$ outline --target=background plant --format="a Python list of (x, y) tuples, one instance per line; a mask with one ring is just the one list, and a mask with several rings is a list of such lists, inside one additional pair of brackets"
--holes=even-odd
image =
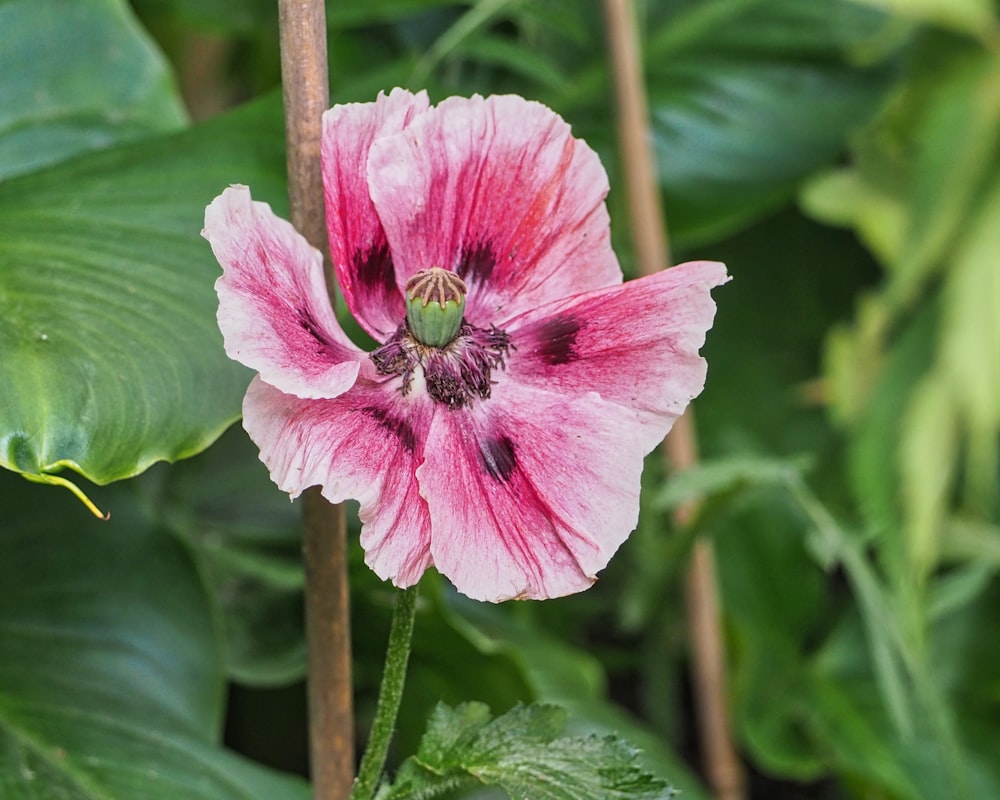
[[(643, 750), (642, 763), (693, 798), (707, 796), (695, 774), (679, 581), (693, 534), (713, 536), (722, 586), (737, 739), (759, 797), (1000, 797), (997, 444), (1000, 421), (1000, 159), (1000, 52), (996, 9), (976, 0), (873, 3), (799, 0), (663, 0), (639, 4), (655, 140), (675, 256), (725, 259), (736, 279), (718, 294), (719, 314), (707, 347), (710, 380), (698, 407), (704, 467), (672, 480), (650, 459), (642, 523), (593, 591), (550, 603), (478, 606), (427, 580), (397, 744), (397, 761), (414, 752), (436, 702), (484, 702), (496, 715), (533, 699), (565, 706), (571, 733), (618, 731)], [(303, 651), (298, 513), (271, 485), (238, 427), (216, 439), (236, 419), (248, 374), (225, 358), (214, 322), (216, 265), (199, 234), (204, 205), (230, 182), (249, 183), (282, 214), (286, 206), (275, 9), (269, 2), (162, 0), (0, 0), (0, 464), (0, 783), (2, 797), (304, 798), (302, 720)], [(328, 7), (332, 100), (365, 100), (394, 85), (429, 89), (431, 96), (513, 91), (553, 106), (599, 151), (612, 179), (611, 211), (619, 256), (631, 271), (599, 7), (573, 2), (380, 0)], [(355, 663), (361, 733), (372, 710), (392, 596), (354, 554)], [(98, 522), (65, 490), (28, 484), (15, 472), (42, 482), (72, 478), (111, 520)], [(672, 531), (668, 510), (692, 494), (707, 498), (692, 528)]]

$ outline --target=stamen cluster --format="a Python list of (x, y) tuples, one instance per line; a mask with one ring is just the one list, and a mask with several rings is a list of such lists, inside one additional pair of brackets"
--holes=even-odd
[(463, 321), (455, 338), (445, 347), (435, 347), (422, 344), (411, 332), (408, 322), (404, 320), (386, 343), (371, 353), (370, 357), (380, 374), (401, 376), (400, 392), (404, 395), (408, 394), (418, 367), (422, 370), (427, 392), (435, 400), (454, 410), (469, 406), (475, 398), (482, 399), (490, 398), (492, 383), (492, 370), (505, 368), (507, 354), (513, 347), (508, 334), (495, 326), (480, 328)]

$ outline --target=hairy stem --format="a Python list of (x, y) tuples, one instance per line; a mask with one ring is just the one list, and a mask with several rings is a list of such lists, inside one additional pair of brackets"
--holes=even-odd
[(395, 730), (396, 722), (403, 691), (411, 646), (416, 607), (417, 587), (414, 586), (398, 592), (391, 625), (385, 665), (376, 711), (367, 747), (363, 756), (356, 782), (350, 796), (351, 800), (371, 800), (383, 771), (390, 743)]

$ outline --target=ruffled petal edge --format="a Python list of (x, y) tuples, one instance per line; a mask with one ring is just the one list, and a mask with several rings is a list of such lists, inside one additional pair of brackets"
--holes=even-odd
[(266, 382), (298, 397), (333, 397), (349, 389), (357, 377), (363, 353), (345, 335), (333, 313), (324, 279), (322, 256), (286, 221), (276, 216), (267, 203), (253, 201), (248, 187), (235, 185), (227, 189), (207, 206), (203, 233), (224, 271), (214, 286), (219, 297), (218, 324), (223, 334), (227, 356), (259, 372)]

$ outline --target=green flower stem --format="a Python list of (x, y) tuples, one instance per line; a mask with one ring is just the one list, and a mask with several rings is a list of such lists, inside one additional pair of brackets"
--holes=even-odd
[(398, 591), (389, 637), (385, 667), (370, 737), (349, 800), (371, 800), (383, 771), (391, 739), (394, 732), (405, 681), (414, 624), (417, 594), (417, 586)]

